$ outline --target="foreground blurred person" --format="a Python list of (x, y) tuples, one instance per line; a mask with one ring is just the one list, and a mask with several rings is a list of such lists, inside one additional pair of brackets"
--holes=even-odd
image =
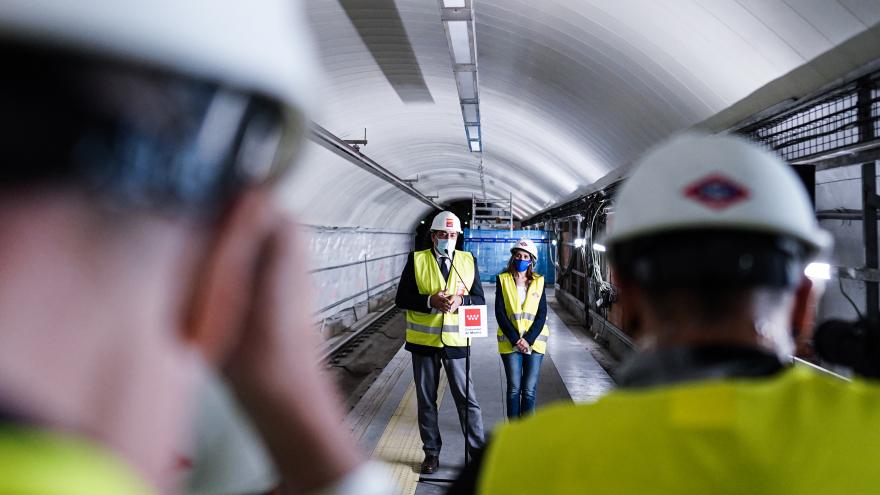
[[(654, 150), (643, 159), (616, 199), (613, 227), (606, 242), (623, 303), (639, 319), (640, 350), (618, 373), (620, 388), (593, 404), (561, 406), (544, 410), (532, 418), (505, 426), (495, 434), (481, 463), (466, 472), (453, 492), (505, 493), (688, 494), (729, 493), (778, 494), (874, 493), (880, 478), (875, 459), (880, 445), (880, 390), (866, 383), (847, 383), (827, 375), (789, 366), (793, 328), (804, 328), (807, 292), (802, 272), (808, 260), (831, 242), (827, 233), (818, 228), (810, 202), (795, 174), (773, 154), (735, 137), (680, 136)], [(530, 471), (541, 476), (522, 476), (522, 455), (526, 454)]]
[(11, 0), (0, 8), (0, 45), (5, 74), (0, 83), (0, 140), (4, 159), (0, 175), (0, 493), (126, 494), (175, 491), (175, 454), (185, 450), (200, 367), (221, 368), (268, 447), (280, 475), (282, 492), (385, 493), (377, 467), (364, 464), (346, 435), (330, 387), (312, 357), (313, 332), (306, 323), (311, 313), (301, 286), (306, 277), (300, 247), (288, 223), (273, 207), (270, 186), (291, 165), (302, 134), (308, 54), (291, 1), (277, 0), (252, 2), (156, 0), (151, 2)]

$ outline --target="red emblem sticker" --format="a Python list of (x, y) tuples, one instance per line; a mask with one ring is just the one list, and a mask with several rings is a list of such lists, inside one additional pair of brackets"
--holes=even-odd
[(476, 309), (465, 309), (465, 317), (467, 327), (476, 326), (481, 326), (481, 315), (480, 310), (475, 308)]
[(454, 222), (452, 218), (451, 217), (446, 219), (446, 228), (453, 228), (454, 226)]
[(683, 192), (684, 196), (697, 202), (709, 208), (717, 210), (722, 210), (742, 201), (746, 200), (749, 196), (748, 190), (734, 181), (719, 174), (714, 174), (699, 180), (685, 188)]

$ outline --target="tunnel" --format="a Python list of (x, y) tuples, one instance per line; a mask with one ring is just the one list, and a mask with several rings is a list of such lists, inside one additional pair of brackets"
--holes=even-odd
[(7, 152), (0, 181), (0, 493), (183, 493), (195, 495), (524, 493), (870, 493), (880, 480), (874, 465), (880, 440), (880, 247), (877, 163), (880, 159), (880, 0), (190, 0), (53, 2), (48, 0), (0, 1), (0, 50), (10, 70), (0, 83), (0, 137)]

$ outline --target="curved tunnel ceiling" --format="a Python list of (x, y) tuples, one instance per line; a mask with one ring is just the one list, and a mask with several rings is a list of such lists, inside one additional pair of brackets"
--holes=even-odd
[[(715, 115), (770, 82), (880, 22), (880, 2), (854, 0), (546, 0), (474, 0), (486, 188), (488, 196), (514, 196), (515, 214), (522, 218), (550, 206), (616, 168), (626, 164), (663, 137)], [(419, 178), (414, 187), (443, 203), (481, 193), (478, 155), (468, 151), (439, 3), (435, 0), (311, 0), (305, 3), (324, 70), (315, 122), (343, 139), (358, 139), (366, 127), (369, 144), (361, 151), (403, 179)], [(430, 208), (314, 144), (308, 146), (303, 166), (281, 195), (312, 224), (410, 229)]]

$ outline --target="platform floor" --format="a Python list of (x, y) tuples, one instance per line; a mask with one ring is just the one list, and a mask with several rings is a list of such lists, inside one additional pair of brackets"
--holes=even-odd
[[(445, 374), (441, 374), (439, 409), (440, 426), (443, 443), (438, 473), (420, 478), (419, 467), (424, 455), (418, 429), (410, 353), (401, 348), (348, 416), (348, 423), (354, 436), (371, 456), (390, 465), (403, 494), (427, 495), (444, 493), (449, 484), (439, 480), (455, 478), (464, 462), (464, 443), (453, 400), (446, 386)], [(613, 387), (613, 381), (588, 350), (592, 343), (581, 329), (569, 328), (556, 312), (552, 290), (548, 290), (548, 322), (551, 332), (547, 353), (543, 362), (537, 393), (538, 408), (555, 401), (593, 401)], [(472, 350), (472, 370), (475, 392), (482, 410), (484, 426), (488, 432), (505, 419), (505, 377), (494, 334), (497, 328), (494, 315), (494, 284), (484, 284), (488, 304), (490, 338), (474, 339)]]

